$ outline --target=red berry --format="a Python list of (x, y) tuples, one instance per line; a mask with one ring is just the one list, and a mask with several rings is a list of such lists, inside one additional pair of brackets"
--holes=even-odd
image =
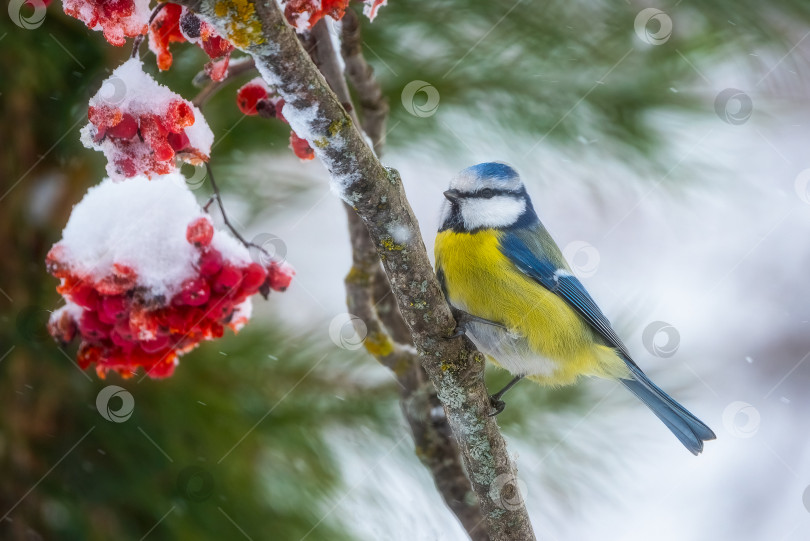
[(140, 120), (141, 132), (145, 142), (154, 152), (154, 156), (157, 161), (168, 161), (174, 157), (174, 151), (166, 139), (169, 131), (160, 118), (152, 114), (142, 115)]
[(136, 119), (130, 114), (126, 113), (122, 116), (121, 121), (107, 131), (108, 136), (126, 140), (131, 139), (137, 135), (138, 125)]
[(68, 295), (75, 304), (92, 311), (96, 309), (99, 301), (99, 295), (92, 286), (87, 283), (80, 283), (75, 286), (69, 291)]
[(176, 133), (180, 132), (185, 128), (194, 124), (195, 118), (194, 113), (190, 106), (187, 102), (180, 100), (173, 100), (169, 105), (168, 109), (165, 115), (165, 124), (169, 131)]
[(195, 278), (185, 281), (179, 296), (182, 303), (191, 306), (199, 306), (205, 304), (208, 300), (210, 296), (210, 291), (208, 283), (201, 278)]
[(122, 319), (126, 316), (129, 302), (126, 296), (122, 295), (116, 295), (112, 296), (106, 296), (102, 299), (101, 306), (101, 311), (109, 318), (116, 320)]
[(184, 150), (190, 146), (190, 141), (184, 130), (183, 132), (177, 133), (169, 133), (167, 137), (167, 141), (174, 151), (177, 152)]
[(168, 336), (161, 336), (152, 340), (144, 341), (139, 342), (141, 349), (147, 353), (155, 353), (162, 350), (166, 349), (170, 344), (170, 340)]
[(265, 281), (267, 277), (267, 271), (260, 265), (254, 262), (249, 265), (244, 271), (244, 279), (242, 285), (242, 289), (249, 295), (253, 295)]
[(240, 88), (237, 93), (237, 104), (240, 110), (243, 114), (252, 116), (257, 114), (256, 105), (259, 100), (267, 98), (268, 94), (267, 88), (261, 80), (254, 79)]
[(96, 288), (101, 295), (117, 295), (125, 293), (134, 287), (137, 281), (137, 274), (132, 268), (127, 265), (118, 263), (114, 263), (112, 267), (112, 273), (97, 282)]
[(83, 337), (91, 341), (99, 341), (108, 337), (111, 327), (100, 320), (94, 311), (85, 310), (83, 313), (79, 322), (79, 329)]
[(223, 259), (220, 252), (217, 250), (208, 248), (200, 257), (199, 264), (200, 273), (204, 276), (214, 276), (220, 271), (223, 265)]
[(214, 234), (214, 228), (209, 218), (204, 216), (196, 219), (188, 225), (186, 233), (186, 238), (188, 242), (198, 247), (207, 246), (210, 244)]
[(289, 286), (295, 272), (288, 265), (280, 265), (274, 262), (268, 266), (268, 284), (271, 289), (284, 292)]
[(230, 291), (238, 286), (242, 279), (242, 272), (230, 263), (226, 262), (216, 278), (214, 285), (214, 289), (218, 292)]
[(313, 151), (306, 139), (300, 138), (295, 132), (291, 131), (290, 136), (290, 147), (298, 158), (305, 161), (312, 160), (315, 156)]

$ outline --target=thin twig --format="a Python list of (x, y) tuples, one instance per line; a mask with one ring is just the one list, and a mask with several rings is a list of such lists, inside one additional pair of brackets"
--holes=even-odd
[[(145, 34), (142, 34), (135, 37), (133, 41), (133, 47), (129, 58), (137, 58), (139, 54), (139, 49), (142, 42)], [(154, 8), (152, 12), (148, 21), (147, 28), (151, 26), (152, 23), (157, 16), (161, 11), (169, 2), (161, 2)]]
[(209, 200), (203, 208), (207, 212), (210, 205), (216, 199), (224, 223), (238, 240), (247, 248), (256, 248), (265, 254), (268, 258), (272, 257), (264, 248), (252, 242), (247, 241), (231, 223), (228, 218), (225, 209), (218, 186), (217, 186), (210, 163), (205, 162), (208, 178), (210, 179), (212, 188), (214, 194)]

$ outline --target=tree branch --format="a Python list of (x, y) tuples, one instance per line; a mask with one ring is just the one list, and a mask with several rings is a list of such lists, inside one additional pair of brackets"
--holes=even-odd
[(180, 0), (201, 14), (234, 44), (254, 57), (257, 68), (267, 83), (273, 86), (285, 101), (284, 116), (298, 135), (306, 138), (330, 173), (333, 188), (358, 214), (365, 224), (383, 264), (403, 318), (407, 324), (425, 370), (437, 391), (458, 446), (473, 489), (477, 495), (490, 538), (497, 540), (530, 540), (535, 538), (515, 481), (515, 471), (494, 418), (488, 416), (490, 409), (488, 394), (483, 382), (484, 357), (467, 338), (448, 339), (456, 325), (431, 267), (416, 219), (408, 202), (398, 173), (382, 165), (303, 48), (274, 1), (247, 3), (228, 0)]
[[(345, 280), (348, 310), (366, 323), (366, 349), (380, 362), (392, 370), (400, 386), (400, 405), (413, 434), (416, 454), (431, 473), (437, 488), (449, 509), (454, 513), (473, 541), (486, 541), (490, 539), (486, 531), (478, 502), (461, 465), (459, 452), (435, 389), (421, 365), (406, 324), (401, 316), (379, 258), (365, 225), (352, 207), (345, 205), (352, 248), (353, 265)], [(349, 107), (351, 119), (358, 124), (358, 112), (362, 117), (361, 127), (371, 141), (378, 156), (382, 153), (388, 105), (370, 67), (362, 55), (359, 21), (354, 11), (348, 10), (342, 20), (342, 38), (347, 74), (358, 95), (359, 110)], [(352, 101), (324, 19), (315, 25), (311, 34), (312, 42), (308, 51), (328, 83), (344, 106)]]

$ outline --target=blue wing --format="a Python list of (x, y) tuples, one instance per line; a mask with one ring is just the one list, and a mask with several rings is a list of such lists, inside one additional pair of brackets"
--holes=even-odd
[(566, 271), (563, 256), (541, 224), (537, 230), (505, 232), (500, 241), (501, 252), (523, 273), (562, 298), (580, 314), (599, 334), (609, 346), (616, 348), (630, 370), (632, 377), (620, 380), (629, 390), (646, 404), (653, 412), (693, 454), (698, 455), (703, 449), (703, 442), (717, 438), (712, 430), (653, 383), (632, 360), (626, 348), (604, 315), (578, 279)]
[(613, 329), (610, 323), (579, 280), (564, 269), (561, 254), (557, 254), (559, 262), (553, 261), (548, 254), (549, 246), (542, 246), (540, 238), (547, 238), (553, 243), (545, 230), (540, 231), (520, 232), (505, 232), (500, 241), (501, 252), (522, 272), (565, 300), (570, 305), (591, 325), (610, 346), (619, 350), (629, 361), (630, 357), (626, 347)]

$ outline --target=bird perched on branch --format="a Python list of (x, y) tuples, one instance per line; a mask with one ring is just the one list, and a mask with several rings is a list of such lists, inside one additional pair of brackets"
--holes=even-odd
[(572, 384), (582, 375), (616, 379), (649, 407), (652, 411), (695, 456), (703, 450), (703, 442), (716, 437), (712, 430), (654, 384), (637, 365), (607, 319), (566, 263), (560, 250), (538, 218), (523, 183), (515, 170), (503, 163), (484, 163), (463, 170), (453, 179), (445, 195), (441, 224), (435, 243), (436, 272), (446, 297), (459, 316), (457, 335), (466, 333), (489, 358), (516, 376), (505, 388), (491, 397), (495, 415), (503, 409), (502, 394), (523, 377), (548, 385), (556, 386)]

